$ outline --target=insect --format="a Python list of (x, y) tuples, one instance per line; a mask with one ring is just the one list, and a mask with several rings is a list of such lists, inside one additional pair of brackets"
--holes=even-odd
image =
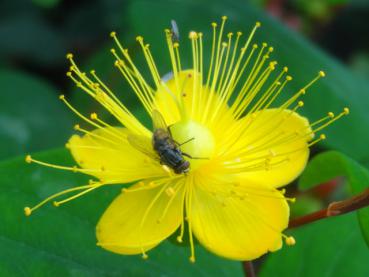
[(179, 38), (180, 38), (178, 26), (175, 20), (171, 20), (171, 26), (172, 42), (174, 43), (179, 42)]
[(177, 174), (181, 174), (189, 172), (190, 166), (189, 161), (185, 160), (184, 156), (192, 158), (189, 154), (184, 153), (180, 150), (180, 146), (193, 140), (195, 138), (192, 138), (180, 144), (173, 139), (170, 129), (171, 128), (167, 126), (163, 117), (158, 110), (153, 110), (152, 114), (153, 126), (154, 130), (151, 142), (151, 148), (149, 145), (149, 138), (143, 136), (129, 135), (128, 140), (130, 144), (143, 153), (157, 160), (162, 164), (167, 166), (173, 170)]

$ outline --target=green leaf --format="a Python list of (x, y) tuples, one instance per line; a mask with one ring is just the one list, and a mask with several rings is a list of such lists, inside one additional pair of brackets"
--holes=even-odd
[[(329, 151), (315, 156), (310, 162), (299, 180), (299, 187), (302, 189), (308, 189), (318, 184), (320, 184), (330, 180), (338, 176), (345, 176), (351, 188), (353, 194), (357, 194), (369, 187), (369, 171), (358, 163), (350, 158), (341, 153), (334, 151)], [(363, 235), (369, 247), (369, 207), (361, 209), (357, 212), (359, 221)]]
[[(121, 256), (106, 251), (96, 246), (95, 231), (95, 226), (100, 216), (112, 200), (120, 191), (122, 187), (116, 186), (106, 187), (57, 208), (49, 204), (36, 211), (29, 217), (25, 217), (23, 213), (23, 206), (35, 204), (51, 194), (73, 186), (86, 184), (87, 178), (79, 174), (47, 168), (34, 164), (26, 164), (23, 158), (0, 163), (0, 207), (1, 211), (0, 238), (0, 274), (6, 276), (243, 276), (240, 262), (226, 261), (209, 253), (201, 247), (196, 248), (197, 261), (194, 265), (188, 261), (189, 251), (188, 247), (180, 247), (168, 242), (164, 242), (156, 249), (149, 252), (149, 259), (145, 261), (139, 256)], [(57, 150), (35, 155), (35, 158), (59, 164), (70, 165), (74, 163), (66, 150)]]
[[(184, 68), (191, 66), (190, 43), (187, 38), (189, 31), (196, 30), (204, 33), (204, 50), (205, 64), (209, 64), (207, 58), (210, 52), (211, 31), (210, 22), (215, 20), (219, 21), (221, 15), (228, 15), (229, 19), (225, 32), (241, 30), (246, 36), (257, 21), (262, 21), (262, 27), (258, 32), (256, 39), (259, 43), (265, 41), (274, 47), (272, 58), (278, 60), (280, 68), (287, 64), (290, 74), (295, 78), (289, 85), (290, 89), (286, 96), (291, 96), (291, 92), (296, 92), (314, 77), (319, 70), (324, 70), (328, 75), (312, 87), (304, 98), (305, 106), (303, 111), (312, 122), (332, 111), (338, 113), (346, 106), (350, 107), (351, 113), (348, 118), (341, 120), (324, 131), (329, 138), (323, 143), (327, 147), (337, 149), (361, 161), (369, 160), (369, 156), (365, 142), (369, 140), (369, 128), (363, 128), (369, 121), (369, 115), (367, 107), (369, 100), (369, 84), (367, 80), (357, 78), (349, 71), (339, 63), (324, 53), (298, 34), (284, 26), (275, 19), (267, 16), (244, 1), (225, 2), (220, 0), (204, 1), (176, 1), (162, 0), (158, 1), (140, 0), (131, 2), (127, 14), (131, 23), (130, 37), (124, 37), (123, 44), (127, 45), (133, 41), (135, 35), (142, 35), (149, 44), (162, 76), (170, 70), (168, 53), (165, 43), (163, 29), (170, 27), (170, 20), (175, 19), (179, 26), (181, 38), (182, 63)], [(352, 143), (353, 138), (357, 139), (359, 143)], [(144, 18), (151, 18), (149, 22)]]
[(72, 116), (58, 99), (55, 88), (34, 77), (19, 72), (13, 71), (0, 70), (0, 85), (1, 89), (0, 98), (0, 159), (21, 154), (27, 152), (41, 150), (57, 146), (64, 145), (72, 130)]
[(363, 277), (369, 275), (369, 267), (367, 266), (368, 251), (358, 233), (360, 232), (357, 222), (353, 213), (338, 217), (334, 217), (307, 225), (291, 231), (296, 240), (296, 245), (292, 247), (285, 247), (280, 251), (270, 254), (262, 266), (258, 276), (262, 277), (275, 276), (281, 276), (288, 277), (297, 276), (301, 277), (322, 276), (331, 277), (358, 276)]

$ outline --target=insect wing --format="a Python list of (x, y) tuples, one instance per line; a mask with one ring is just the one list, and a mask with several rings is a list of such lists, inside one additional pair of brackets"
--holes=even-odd
[(152, 118), (153, 126), (154, 130), (161, 129), (168, 131), (168, 129), (164, 119), (160, 112), (157, 110), (153, 110), (152, 114)]
[(152, 148), (152, 144), (150, 139), (148, 137), (130, 134), (127, 138), (128, 142), (136, 149), (142, 153), (153, 159), (158, 160), (159, 160), (159, 158)]
[(175, 20), (171, 20), (171, 25), (172, 39), (173, 43), (175, 42), (179, 42), (179, 30), (177, 24)]

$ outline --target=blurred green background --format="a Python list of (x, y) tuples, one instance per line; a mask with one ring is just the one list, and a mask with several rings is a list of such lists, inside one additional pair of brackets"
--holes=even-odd
[[(0, 276), (243, 276), (241, 264), (216, 257), (197, 246), (198, 262), (193, 265), (188, 262), (188, 248), (179, 246), (172, 242), (166, 242), (153, 252), (148, 261), (143, 261), (138, 257), (124, 257), (108, 253), (95, 246), (94, 227), (100, 215), (118, 192), (120, 188), (109, 188), (96, 192), (58, 209), (45, 207), (29, 218), (24, 217), (22, 210), (25, 205), (32, 205), (51, 194), (65, 188), (86, 182), (87, 178), (23, 163), (25, 153), (43, 152), (37, 156), (45, 160), (72, 165), (72, 159), (62, 147), (73, 132), (72, 127), (78, 121), (57, 98), (63, 92), (82, 112), (105, 114), (95, 103), (74, 87), (65, 74), (69, 66), (64, 54), (72, 51), (83, 70), (95, 69), (141, 120), (148, 120), (128, 86), (113, 66), (114, 61), (109, 51), (113, 44), (109, 36), (110, 31), (116, 31), (124, 45), (128, 48), (138, 65), (143, 65), (143, 57), (134, 38), (141, 34), (150, 45), (162, 76), (170, 70), (163, 30), (175, 19), (179, 27), (184, 51), (182, 57), (184, 67), (192, 65), (186, 38), (190, 30), (203, 31), (206, 43), (210, 43), (211, 23), (224, 15), (228, 15), (227, 31), (243, 31), (246, 35), (257, 20), (263, 23), (256, 37), (257, 42), (267, 41), (275, 49), (273, 56), (281, 66), (287, 65), (294, 79), (286, 93), (286, 97), (314, 78), (318, 70), (324, 70), (328, 75), (311, 89), (304, 99), (305, 106), (302, 112), (312, 120), (318, 119), (329, 111), (339, 112), (346, 106), (350, 107), (351, 114), (326, 130), (328, 139), (314, 148), (311, 156), (316, 156), (318, 167), (312, 163), (299, 183), (290, 187), (290, 191), (300, 196), (292, 211), (295, 217), (322, 208), (330, 201), (357, 193), (369, 186), (369, 150), (367, 146), (369, 137), (369, 0), (238, 0), (234, 1), (158, 0), (121, 1), (115, 0), (80, 1), (44, 0), (2, 0), (0, 4), (0, 251)], [(360, 215), (351, 214), (317, 223), (289, 232), (297, 238), (297, 245), (259, 259), (255, 264), (260, 276), (369, 276), (368, 250), (364, 240), (369, 238), (369, 214), (366, 208)], [(330, 149), (342, 152), (326, 156), (322, 152)], [(343, 175), (349, 178), (331, 179)]]

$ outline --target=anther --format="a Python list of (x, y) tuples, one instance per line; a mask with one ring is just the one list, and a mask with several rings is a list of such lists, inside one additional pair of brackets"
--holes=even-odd
[(111, 51), (110, 52), (113, 54), (117, 53), (115, 52), (117, 51), (113, 48), (109, 50)]
[(288, 246), (292, 246), (296, 244), (296, 242), (294, 238), (295, 237), (290, 236), (288, 237), (287, 238), (286, 236), (285, 241)]
[(25, 216), (29, 216), (33, 213), (32, 212), (31, 208), (27, 207), (24, 207), (24, 212)]
[(110, 37), (115, 38), (116, 37), (116, 33), (117, 32), (113, 31), (110, 33)]
[(96, 72), (95, 70), (90, 70), (90, 74), (94, 75)]
[(343, 109), (343, 113), (346, 115), (348, 115), (350, 112), (349, 108), (346, 107)]
[(136, 39), (136, 41), (141, 42), (143, 41), (143, 37), (141, 36), (137, 36)]
[(177, 42), (176, 41), (173, 45), (174, 48), (178, 48), (179, 47), (179, 43)]
[(177, 240), (178, 243), (182, 243), (183, 241), (182, 237), (181, 236), (177, 236), (176, 240)]
[(334, 118), (334, 116), (335, 116), (333, 112), (329, 112), (328, 115), (330, 118)]
[(216, 22), (212, 22), (211, 25), (213, 27), (217, 27), (217, 23)]
[(286, 80), (289, 81), (291, 81), (293, 79), (289, 74), (287, 77), (286, 75)]
[(142, 259), (147, 260), (148, 259), (148, 255), (145, 253), (142, 254)]
[(321, 77), (325, 77), (326, 75), (324, 71), (319, 71), (319, 76)]
[(61, 100), (64, 100), (65, 98), (65, 96), (63, 94), (59, 96), (60, 101)]
[(168, 187), (165, 191), (168, 196), (171, 197), (175, 194), (175, 191), (172, 187)]
[(230, 38), (233, 36), (233, 33), (231, 32), (227, 34), (227, 37)]
[(269, 47), (268, 51), (271, 52), (275, 51), (274, 50), (274, 48), (273, 47)]
[(256, 27), (260, 27), (261, 25), (261, 24), (258, 20), (255, 25)]
[(241, 36), (242, 34), (241, 30), (240, 32), (239, 30), (237, 33), (237, 36)]
[(98, 115), (95, 113), (91, 113), (90, 118), (93, 120), (97, 120), (98, 119)]
[(192, 39), (196, 39), (197, 37), (197, 33), (195, 31), (191, 31), (189, 34), (189, 38)]
[(226, 16), (222, 16), (222, 20), (227, 20), (228, 17)]
[(195, 257), (193, 256), (192, 255), (189, 259), (191, 263), (195, 263)]
[(253, 44), (253, 48), (256, 49), (258, 48), (258, 45), (257, 44)]
[(325, 134), (321, 134), (320, 137), (321, 140), (325, 140), (326, 139), (326, 135)]
[(74, 127), (74, 130), (79, 130), (80, 129), (80, 125), (79, 124), (75, 124), (77, 125), (74, 125), (73, 129)]
[(262, 45), (263, 47), (267, 47), (267, 43), (265, 42), (263, 42)]
[(288, 67), (284, 67), (283, 70), (284, 72), (288, 72)]
[(225, 47), (229, 46), (228, 45), (226, 42), (222, 42), (222, 46)]
[(303, 107), (304, 106), (304, 102), (303, 101), (299, 101), (298, 104), (299, 107)]
[(67, 55), (66, 53), (66, 58), (68, 59), (72, 59), (73, 58), (73, 54), (72, 53), (68, 53)]
[(32, 162), (32, 158), (31, 155), (26, 155), (25, 160), (27, 163), (31, 163)]
[(306, 93), (306, 90), (304, 89), (302, 89), (298, 92), (303, 95)]
[(58, 203), (60, 202), (54, 201), (53, 202), (53, 206), (55, 207), (59, 207), (60, 204)]
[(66, 74), (66, 76), (71, 77), (72, 76), (72, 72), (68, 71)]

